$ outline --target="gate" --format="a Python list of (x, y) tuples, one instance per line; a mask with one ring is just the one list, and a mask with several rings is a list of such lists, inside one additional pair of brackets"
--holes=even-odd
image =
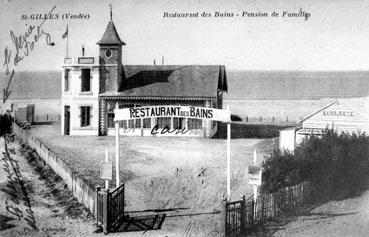
[(97, 225), (102, 227), (105, 234), (112, 232), (137, 231), (143, 231), (160, 229), (165, 219), (166, 214), (150, 215), (140, 216), (136, 216), (130, 217), (129, 215), (125, 215), (124, 206), (124, 184), (121, 184), (120, 186), (111, 191), (109, 189), (103, 190), (99, 187), (97, 187), (96, 196), (96, 215)]
[(124, 184), (122, 184), (111, 192), (109, 189), (103, 190), (99, 187), (97, 187), (96, 196), (96, 214), (97, 224), (103, 227), (104, 234), (109, 232), (113, 231), (119, 228), (119, 223), (124, 217)]
[(233, 237), (242, 236), (245, 232), (245, 225), (244, 227), (245, 221), (244, 219), (245, 215), (245, 207), (244, 202), (245, 204), (244, 196), (243, 199), (238, 201), (231, 202), (227, 202), (226, 205), (226, 225), (225, 229), (226, 233), (226, 236)]

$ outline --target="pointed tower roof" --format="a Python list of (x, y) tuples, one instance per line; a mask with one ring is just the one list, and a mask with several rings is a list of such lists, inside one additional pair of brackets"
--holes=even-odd
[(112, 20), (110, 20), (108, 24), (104, 34), (101, 40), (96, 43), (99, 45), (125, 45), (125, 43), (121, 40), (119, 36)]

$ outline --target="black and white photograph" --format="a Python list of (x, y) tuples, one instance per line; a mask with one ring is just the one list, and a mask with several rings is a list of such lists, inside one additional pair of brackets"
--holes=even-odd
[(273, 236), (278, 237), (369, 236), (369, 1), (359, 0), (133, 0), (0, 0), (0, 236), (81, 236), (214, 237)]

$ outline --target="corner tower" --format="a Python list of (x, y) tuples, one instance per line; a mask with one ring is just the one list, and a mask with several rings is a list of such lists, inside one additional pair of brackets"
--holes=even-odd
[(105, 31), (101, 40), (96, 43), (99, 45), (99, 54), (100, 76), (100, 85), (99, 92), (101, 93), (108, 92), (117, 92), (121, 90), (124, 74), (122, 62), (122, 46), (126, 44), (121, 40), (118, 34), (112, 19), (112, 11), (110, 8), (110, 20)]

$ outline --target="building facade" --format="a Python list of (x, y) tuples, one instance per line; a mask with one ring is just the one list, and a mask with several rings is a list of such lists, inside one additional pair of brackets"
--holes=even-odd
[(356, 133), (364, 133), (369, 134), (369, 97), (363, 97), (361, 98), (354, 98), (337, 100), (327, 105), (302, 119), (299, 123), (301, 123), (303, 127), (291, 128), (280, 131), (280, 149), (293, 151), (296, 145), (300, 144), (305, 137), (312, 135), (320, 137), (325, 129), (332, 129), (339, 134), (343, 132), (351, 134)]
[[(222, 95), (227, 89), (227, 83), (225, 67), (221, 65), (123, 65), (122, 60), (122, 48), (125, 44), (120, 38), (112, 20), (108, 24), (101, 40), (97, 42), (99, 46), (99, 57), (79, 57), (75, 59), (68, 58), (64, 59), (63, 72), (62, 76), (61, 133), (65, 135), (113, 135), (114, 125), (114, 109), (136, 107), (160, 105), (174, 105), (222, 108)], [(130, 136), (148, 136), (153, 135), (152, 131), (156, 128), (155, 136), (188, 136), (211, 137), (217, 132), (217, 122), (197, 119), (163, 117), (161, 118), (135, 119), (120, 123), (120, 134)]]

